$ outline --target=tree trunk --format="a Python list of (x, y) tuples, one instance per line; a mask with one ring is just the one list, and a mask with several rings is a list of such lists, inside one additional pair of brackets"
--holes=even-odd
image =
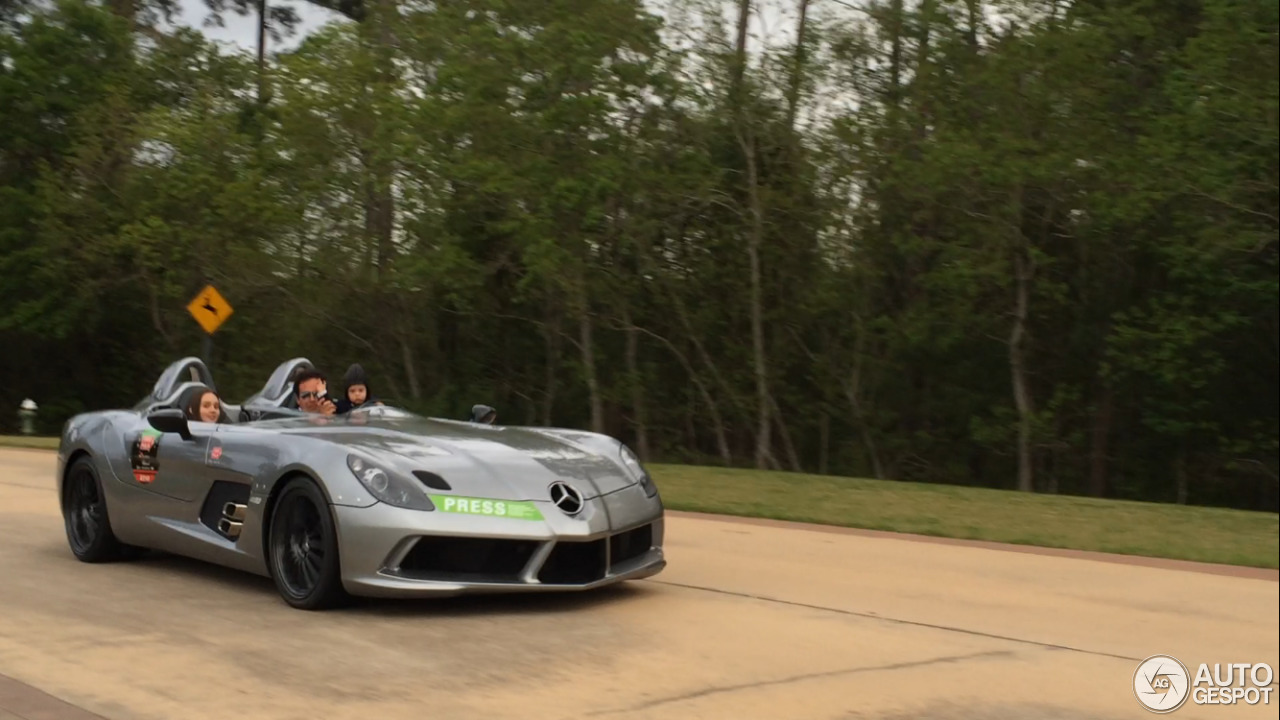
[(890, 30), (892, 34), (891, 41), (890, 66), (890, 106), (897, 108), (901, 95), (901, 76), (902, 70), (904, 10), (903, 5), (903, 0), (890, 0)]
[(379, 179), (379, 186), (374, 199), (377, 214), (379, 218), (376, 229), (378, 246), (377, 265), (380, 281), (386, 282), (394, 254), (393, 238), (394, 216), (394, 202), (390, 185), (390, 171), (386, 171), (385, 175)]
[[(672, 302), (685, 339), (692, 345), (716, 384), (735, 407), (741, 407), (737, 402), (732, 390), (719, 374), (717, 367), (702, 343), (698, 334), (694, 329), (678, 290), (672, 286), (664, 269), (654, 267), (646, 254), (645, 258), (651, 271), (663, 284)], [(725, 466), (733, 466), (733, 454), (722, 414), (718, 404), (686, 356), (668, 339), (658, 334), (646, 331), (651, 336), (663, 343), (681, 363), (710, 412), (719, 453)]]
[(766, 465), (764, 469), (779, 471), (783, 470), (781, 463), (777, 459), (776, 455), (770, 449), (765, 452), (765, 459)]
[(137, 8), (134, 0), (109, 0), (108, 6), (112, 13), (128, 21), (131, 29), (136, 28), (136, 20)]
[(395, 373), (387, 373), (385, 378), (387, 386), (391, 393), (392, 397), (398, 398), (403, 396), (401, 388), (395, 378)]
[(790, 79), (786, 98), (787, 104), (786, 122), (785, 126), (788, 131), (794, 131), (801, 87), (803, 83), (803, 75), (805, 62), (807, 55), (805, 46), (807, 31), (807, 10), (811, 0), (800, 0), (795, 52), (793, 58)]
[(421, 389), (415, 365), (413, 351), (409, 339), (408, 333), (402, 332), (400, 335), (400, 342), (402, 354), (402, 359), (409, 387), (410, 397), (416, 401), (421, 399)]
[(694, 328), (682, 299), (673, 292), (672, 296), (678, 318), (684, 331), (685, 338), (693, 345), (698, 357), (707, 368), (715, 384), (728, 398), (735, 408), (744, 411), (746, 404), (734, 391), (719, 372), (717, 366)]
[(885, 479), (885, 474), (880, 457), (869, 427), (865, 419), (859, 399), (855, 381), (846, 386), (846, 396), (851, 406), (855, 421), (858, 426), (860, 436), (872, 467), (873, 474), (876, 479)]
[(602, 399), (599, 386), (596, 367), (593, 338), (593, 326), (590, 314), (586, 307), (581, 307), (579, 311), (579, 339), (585, 379), (589, 394), (591, 413), (591, 431), (598, 433), (604, 433), (604, 416)]
[(830, 416), (825, 412), (820, 416), (819, 437), (819, 452), (818, 473), (824, 475), (828, 473), (829, 461), (830, 421)]
[(746, 158), (751, 225), (747, 247), (750, 264), (750, 301), (753, 355), (756, 380), (757, 423), (755, 459), (757, 469), (764, 469), (771, 458), (771, 423), (762, 315), (762, 278), (760, 252), (763, 239), (763, 217), (758, 191), (758, 173), (753, 138), (748, 139), (743, 90), (745, 76), (747, 31), (750, 14), (750, 0), (740, 0), (731, 91), (731, 104), (734, 110), (737, 138)]
[(717, 404), (705, 385), (693, 373), (692, 367), (686, 367), (704, 403), (708, 404), (708, 411), (711, 415), (712, 427), (717, 443), (717, 448), (723, 462), (726, 467), (732, 466), (733, 462), (732, 452), (728, 440), (725, 425)]
[[(695, 376), (691, 375), (697, 389), (703, 400), (708, 406), (708, 411), (711, 416), (712, 428), (717, 444), (717, 448), (723, 463), (726, 467), (733, 466), (733, 455), (728, 440), (725, 425), (717, 404), (704, 384)], [(688, 368), (691, 373), (692, 368)]]
[(755, 459), (757, 469), (764, 469), (771, 456), (771, 423), (762, 313), (762, 276), (760, 254), (763, 237), (763, 215), (758, 190), (758, 173), (753, 134), (748, 132), (743, 86), (745, 77), (747, 29), (750, 15), (750, 0), (740, 0), (730, 101), (734, 112), (735, 132), (746, 161), (751, 223), (747, 248), (750, 264), (750, 303), (753, 357), (756, 380), (757, 423)]
[(747, 248), (750, 266), (750, 305), (753, 361), (756, 387), (757, 425), (756, 449), (755, 456), (757, 469), (764, 469), (771, 450), (770, 396), (763, 324), (763, 282), (760, 253), (763, 242), (764, 226), (762, 201), (759, 196), (757, 161), (753, 138), (745, 137), (742, 127), (738, 127), (738, 139), (746, 160), (747, 170), (747, 187), (749, 199), (751, 221)]
[(1185, 450), (1179, 449), (1175, 455), (1173, 468), (1176, 484), (1176, 502), (1180, 505), (1187, 505), (1189, 498), (1189, 485), (1186, 467), (1186, 455)]
[(968, 22), (965, 33), (965, 39), (971, 49), (975, 52), (978, 50), (978, 27), (981, 20), (982, 12), (980, 5), (980, 0), (965, 0), (966, 7), (968, 18)]
[(788, 457), (788, 461), (793, 472), (803, 472), (803, 468), (799, 460), (780, 409), (771, 392), (769, 398), (773, 419), (777, 424), (784, 448)]
[(927, 70), (927, 64), (929, 59), (931, 30), (936, 6), (936, 0), (922, 0), (917, 13), (917, 18), (919, 33), (917, 38), (916, 61), (915, 73), (917, 77), (921, 77)]
[(415, 401), (420, 400), (422, 395), (421, 384), (418, 372), (414, 340), (415, 336), (414, 331), (418, 324), (413, 316), (412, 304), (405, 297), (401, 296), (386, 304), (392, 308), (395, 333), (401, 352), (405, 375), (409, 388), (410, 397)]
[(694, 421), (696, 410), (693, 403), (689, 403), (684, 414), (685, 420), (685, 429), (686, 435), (685, 448), (696, 449), (698, 446), (697, 440), (698, 436)]
[(863, 351), (865, 344), (865, 336), (860, 319), (855, 315), (855, 322), (858, 334), (855, 343), (853, 367), (851, 371), (849, 380), (844, 385), (847, 399), (850, 404), (854, 420), (858, 427), (861, 438), (871, 463), (875, 479), (884, 479), (885, 475), (881, 461), (861, 404), (861, 375)]
[(394, 96), (397, 79), (393, 56), (395, 40), (392, 24), (400, 16), (395, 1), (377, 3), (376, 11), (369, 14), (367, 22), (362, 24), (362, 36), (366, 39), (374, 56), (375, 81), (369, 88), (371, 106), (365, 109), (370, 113), (370, 136), (366, 138), (370, 148), (364, 151), (367, 171), (365, 220), (368, 237), (375, 243), (378, 279), (385, 281), (394, 254), (393, 235), (395, 220), (395, 201), (393, 193), (395, 162), (385, 127), (373, 112), (377, 102)]
[(633, 325), (629, 309), (624, 305), (623, 310), (626, 338), (625, 359), (631, 398), (633, 422), (636, 435), (636, 450), (642, 462), (648, 462), (650, 457), (647, 433), (643, 383), (638, 364), (638, 329)]
[(1108, 450), (1113, 407), (1113, 398), (1114, 392), (1108, 383), (1100, 389), (1093, 420), (1091, 436), (1090, 461), (1090, 495), (1097, 497), (1105, 497), (1107, 493)]
[(542, 419), (542, 426), (551, 426), (556, 393), (561, 344), (560, 317), (554, 313), (545, 326), (546, 354), (545, 392)]
[(173, 339), (167, 331), (163, 322), (162, 312), (158, 294), (155, 285), (148, 277), (146, 281), (148, 287), (152, 322), (155, 330), (164, 341), (170, 352), (176, 352), (176, 346)]
[[(435, 308), (427, 308), (425, 312), (425, 322), (420, 335), (426, 340), (425, 353), (426, 358), (422, 365), (426, 371), (420, 381), (429, 393), (431, 387), (452, 387), (454, 375), (460, 371), (456, 364), (441, 359), (444, 355), (441, 349), (441, 319)], [(406, 304), (412, 308), (414, 301), (410, 298), (406, 298)], [(512, 374), (508, 373), (503, 376), (509, 385)], [(509, 394), (504, 392), (503, 402)], [(415, 328), (411, 324), (410, 331)]]
[(718, 404), (705, 385), (698, 376), (687, 357), (666, 338), (652, 333), (648, 333), (664, 344), (678, 360), (690, 378), (703, 401), (707, 406), (711, 419), (719, 453), (726, 467), (732, 466), (733, 460), (725, 426)]
[(1009, 356), (1014, 398), (1018, 414), (1018, 490), (1031, 493), (1034, 489), (1033, 461), (1031, 444), (1032, 438), (1033, 407), (1025, 363), (1023, 342), (1025, 337), (1029, 298), (1029, 287), (1033, 270), (1033, 262), (1023, 247), (1015, 252), (1014, 262), (1016, 289), (1016, 301), (1013, 326), (1009, 341)]
[(752, 241), (748, 249), (751, 267), (751, 309), (752, 343), (756, 382), (756, 390), (758, 407), (756, 449), (756, 463), (758, 468), (763, 468), (766, 455), (770, 452), (771, 443), (768, 381), (763, 331), (761, 287), (762, 283), (758, 242)]
[(750, 13), (750, 0), (739, 0), (739, 9), (736, 32), (734, 61), (732, 67), (732, 75), (730, 91), (732, 97), (736, 99), (740, 98), (744, 79), (747, 58), (746, 51), (746, 46)]
[[(741, 412), (747, 411), (744, 402), (734, 391), (719, 372), (717, 366), (694, 329), (683, 302), (673, 289), (671, 294), (678, 318), (684, 331), (685, 338), (694, 346), (699, 358), (706, 367), (715, 384), (731, 403), (731, 406)], [(731, 465), (732, 454), (729, 449), (729, 445), (726, 438), (721, 452), (727, 465)], [(718, 405), (710, 400), (711, 396), (704, 388), (704, 397), (720, 417)], [(691, 366), (686, 366), (690, 376), (698, 382), (697, 377)], [(675, 352), (674, 348), (666, 339), (662, 340)], [(717, 417), (717, 424), (721, 420)]]
[(368, 169), (372, 176), (366, 181), (365, 194), (365, 225), (366, 237), (375, 249), (376, 277), (378, 282), (385, 282), (391, 259), (394, 216), (394, 206), (390, 188), (389, 172), (375, 164)]
[(257, 57), (257, 99), (260, 104), (266, 102), (266, 71), (265, 66), (267, 14), (267, 5), (266, 0), (258, 0)]
[(928, 85), (931, 72), (930, 59), (930, 40), (937, 0), (921, 0), (916, 12), (915, 22), (918, 29), (915, 63), (910, 83), (913, 88), (919, 87), (924, 89), (914, 92), (911, 123), (912, 133), (918, 143), (926, 142), (930, 127), (935, 126), (934, 119), (935, 109), (932, 100), (934, 94), (929, 91)]

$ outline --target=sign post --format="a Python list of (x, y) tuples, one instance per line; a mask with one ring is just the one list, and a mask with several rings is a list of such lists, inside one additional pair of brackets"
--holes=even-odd
[(212, 335), (230, 316), (234, 311), (232, 307), (211, 283), (205, 287), (187, 306), (187, 310), (206, 333), (202, 343), (202, 353), (204, 362), (211, 367), (212, 363), (211, 359), (213, 347)]

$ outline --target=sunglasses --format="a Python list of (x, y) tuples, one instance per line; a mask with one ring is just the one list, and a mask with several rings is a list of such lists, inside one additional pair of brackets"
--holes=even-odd
[(306, 391), (299, 394), (299, 399), (318, 399), (325, 396), (326, 391)]

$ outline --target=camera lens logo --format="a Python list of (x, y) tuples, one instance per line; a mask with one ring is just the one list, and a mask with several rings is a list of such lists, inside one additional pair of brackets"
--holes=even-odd
[(1162, 714), (1173, 712), (1185, 703), (1189, 694), (1190, 675), (1185, 666), (1177, 659), (1167, 655), (1154, 655), (1142, 661), (1135, 672), (1133, 680), (1135, 695), (1142, 706), (1152, 712)]

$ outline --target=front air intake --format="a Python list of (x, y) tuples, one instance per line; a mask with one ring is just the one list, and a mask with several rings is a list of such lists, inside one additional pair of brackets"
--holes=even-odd
[(606, 539), (591, 541), (562, 541), (558, 542), (539, 572), (538, 579), (544, 584), (554, 585), (565, 584), (572, 585), (590, 583), (605, 577), (607, 557)]
[(418, 539), (411, 550), (400, 563), (399, 574), (406, 577), (425, 580), (475, 582), (519, 582), (519, 575), (539, 545), (537, 541), (525, 540), (443, 536), (423, 536)]
[(651, 549), (653, 539), (651, 523), (613, 536), (610, 541), (610, 565), (618, 565), (634, 559), (643, 555)]

